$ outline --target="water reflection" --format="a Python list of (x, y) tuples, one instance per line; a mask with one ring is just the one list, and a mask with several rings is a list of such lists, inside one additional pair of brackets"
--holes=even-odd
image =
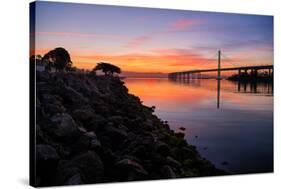
[[(237, 86), (237, 90), (234, 89), (233, 92), (246, 93), (258, 93), (264, 95), (273, 95), (273, 83), (271, 82), (252, 82), (232, 81), (228, 81), (226, 82), (231, 82), (235, 85)], [(201, 81), (205, 81), (204, 82), (207, 80), (197, 79), (177, 79), (169, 78), (169, 81), (186, 85), (189, 85), (193, 87), (201, 87)], [(217, 107), (219, 110), (220, 106), (220, 101), (221, 81), (223, 80), (219, 79), (216, 79), (217, 83), (217, 89), (216, 87), (217, 93)], [(213, 90), (212, 86), (210, 86), (212, 88), (208, 88), (212, 90)], [(230, 89), (228, 88), (224, 88), (225, 90)], [(209, 86), (204, 86), (204, 87), (208, 87)]]
[(156, 114), (162, 119), (168, 121), (173, 130), (180, 131), (179, 127), (185, 127), (186, 140), (191, 144), (195, 145), (202, 156), (210, 160), (218, 167), (234, 173), (268, 172), (273, 170), (273, 86), (269, 83), (256, 83), (256, 84), (232, 82), (225, 80), (204, 80), (194, 79), (187, 81), (183, 80), (173, 81), (166, 79), (158, 79), (154, 78), (146, 79), (136, 79), (127, 78), (125, 83), (130, 92), (140, 97), (144, 104), (150, 106), (156, 106)]

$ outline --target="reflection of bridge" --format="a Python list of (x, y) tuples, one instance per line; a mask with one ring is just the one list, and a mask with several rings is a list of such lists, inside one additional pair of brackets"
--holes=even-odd
[[(251, 84), (251, 89), (252, 91), (252, 88), (255, 93), (257, 92), (257, 87), (256, 82), (259, 76), (258, 74), (258, 70), (268, 70), (268, 72), (266, 75), (267, 78), (273, 78), (273, 65), (245, 66), (235, 66), (231, 68), (221, 68), (221, 52), (219, 49), (218, 54), (218, 67), (213, 69), (195, 70), (186, 71), (170, 73), (168, 74), (168, 78), (174, 80), (187, 80), (189, 83), (190, 79), (201, 79), (202, 77), (201, 73), (208, 72), (217, 72), (217, 108), (220, 108), (220, 94), (221, 86), (220, 88), (221, 82), (221, 71), (238, 71), (237, 77), (238, 81), (238, 92), (240, 92), (241, 88), (241, 83), (239, 82), (244, 80), (242, 79), (246, 79), (250, 78)], [(246, 93), (247, 89), (247, 84), (244, 83), (244, 90)], [(248, 74), (248, 70), (250, 70), (250, 75)]]
[(244, 66), (228, 68), (221, 68), (220, 63), (221, 65), (221, 51), (218, 51), (218, 67), (213, 69), (193, 70), (178, 72), (169, 73), (168, 76), (169, 78), (174, 79), (201, 79), (202, 77), (201, 73), (208, 72), (218, 72), (217, 77), (218, 79), (222, 78), (220, 76), (221, 71), (238, 71), (238, 77), (239, 79), (242, 74), (244, 75), (248, 75), (248, 71), (250, 70), (250, 74), (251, 78), (257, 78), (258, 76), (258, 70), (268, 70), (268, 77), (271, 77), (273, 72), (273, 65), (269, 65), (249, 66)]

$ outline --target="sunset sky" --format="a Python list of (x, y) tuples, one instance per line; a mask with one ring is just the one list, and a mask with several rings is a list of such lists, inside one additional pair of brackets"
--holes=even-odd
[(218, 49), (222, 50), (223, 55), (222, 67), (228, 67), (242, 65), (256, 65), (273, 64), (273, 17), (269, 16), (246, 15), (175, 10), (143, 8), (136, 8), (82, 4), (61, 3), (47, 2), (37, 2), (36, 6), (35, 23), (31, 21), (31, 27), (35, 27), (35, 33), (30, 33), (31, 37), (35, 36), (35, 52), (42, 55), (47, 52), (57, 47), (63, 47), (69, 51), (75, 66), (81, 68), (92, 69), (99, 61), (108, 62), (120, 66), (123, 71), (128, 72), (160, 72), (165, 73), (178, 71), (216, 67), (216, 56)]

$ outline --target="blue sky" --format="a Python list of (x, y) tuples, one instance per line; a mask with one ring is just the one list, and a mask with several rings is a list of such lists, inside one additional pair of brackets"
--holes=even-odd
[[(212, 67), (215, 63), (211, 60), (220, 48), (229, 59), (225, 66), (230, 66), (232, 61), (242, 65), (247, 64), (273, 64), (273, 17), (269, 16), (236, 14), (218, 13), (178, 10), (125, 7), (67, 3), (43, 2), (36, 2), (36, 22), (35, 33), (31, 34), (36, 36), (36, 53), (46, 53), (47, 51), (59, 46), (66, 48), (71, 54), (75, 63), (78, 67), (91, 68), (99, 61), (107, 61), (112, 62), (122, 67), (128, 71), (156, 71), (165, 72), (204, 67)], [(151, 69), (146, 69), (147, 65), (151, 65)], [(203, 60), (204, 64), (200, 64)]]

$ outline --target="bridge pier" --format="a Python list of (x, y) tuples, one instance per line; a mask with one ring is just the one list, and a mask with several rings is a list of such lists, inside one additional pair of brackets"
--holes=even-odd
[[(241, 76), (241, 69), (238, 69), (238, 77), (240, 80)], [(240, 90), (239, 89), (239, 91), (240, 91)]]
[[(240, 80), (242, 79), (246, 79), (257, 80), (258, 78), (258, 74), (259, 70), (268, 70), (268, 74), (264, 75), (262, 79), (267, 79), (267, 78), (271, 80), (273, 76), (273, 65), (266, 65), (262, 66), (247, 66), (243, 67), (225, 68), (220, 68), (220, 72), (223, 71), (232, 71), (236, 70), (238, 71), (238, 75), (236, 79)], [(175, 80), (179, 80), (183, 79), (185, 80), (198, 79), (202, 79), (202, 73), (209, 72), (214, 72), (219, 70), (217, 69), (206, 69), (204, 70), (193, 70), (180, 72), (176, 72), (168, 74), (168, 77)], [(248, 71), (250, 71), (249, 75), (248, 72)]]

